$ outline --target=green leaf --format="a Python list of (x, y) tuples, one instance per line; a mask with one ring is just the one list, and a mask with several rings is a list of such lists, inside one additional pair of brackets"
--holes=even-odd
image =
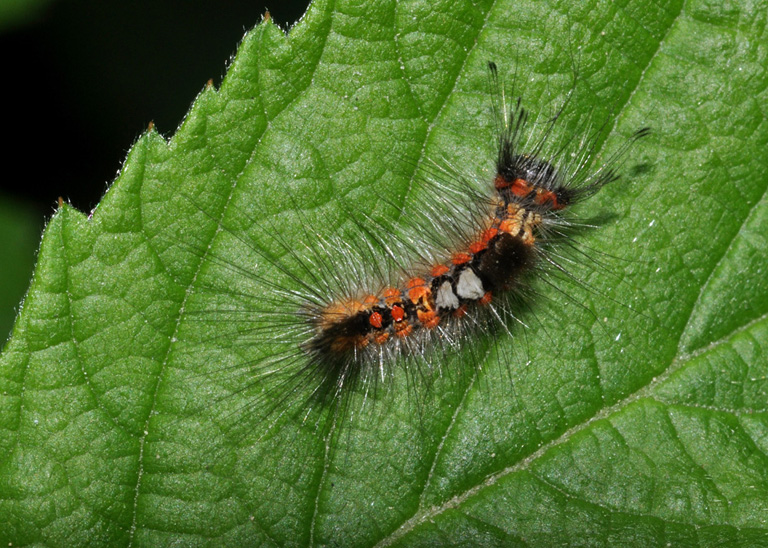
[[(766, 223), (768, 52), (764, 44), (767, 5), (711, 2), (592, 4), (411, 2), (333, 3), (318, 1), (287, 37), (268, 20), (246, 35), (219, 90), (206, 86), (170, 141), (149, 130), (133, 147), (118, 178), (90, 219), (63, 205), (46, 228), (31, 288), (0, 362), (0, 543), (7, 545), (456, 545), (768, 545), (768, 428)], [(392, 223), (426, 198), (415, 166), (434, 159), (477, 174), (492, 167), (493, 150), (485, 65), (490, 59), (512, 75), (528, 107), (547, 113), (572, 87), (574, 59), (580, 76), (565, 128), (583, 128), (587, 118), (616, 125), (601, 154), (609, 154), (638, 127), (651, 126), (655, 135), (634, 147), (628, 165), (647, 163), (647, 169), (601, 191), (579, 210), (613, 215), (578, 241), (604, 268), (586, 260), (571, 269), (588, 287), (568, 286), (569, 296), (544, 287), (524, 329), (488, 348), (481, 339), (456, 360), (468, 373), (452, 383), (438, 378), (428, 395), (415, 394), (406, 374), (399, 375), (376, 405), (332, 425), (327, 439), (308, 426), (284, 419), (266, 437), (247, 415), (254, 388), (235, 374), (261, 354), (251, 338), (233, 336), (221, 313), (255, 283), (232, 267), (261, 261), (246, 244), (270, 246), (263, 226), (279, 227), (281, 240), (296, 245), (348, 229), (347, 205)], [(243, 418), (245, 427), (227, 428), (227, 417)], [(233, 288), (231, 293), (204, 290), (208, 285)]]

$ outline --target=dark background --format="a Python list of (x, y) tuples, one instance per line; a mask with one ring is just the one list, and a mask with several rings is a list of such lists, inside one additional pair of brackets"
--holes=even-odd
[(11, 227), (0, 239), (0, 283), (10, 294), (0, 305), (0, 345), (4, 339), (18, 304), (28, 284), (42, 227), (53, 212), (59, 195), (85, 213), (94, 208), (117, 173), (131, 145), (152, 120), (161, 135), (171, 136), (201, 89), (211, 77), (217, 87), (244, 33), (260, 22), (268, 6), (273, 21), (286, 31), (299, 19), (307, 8), (308, 0), (272, 2), (235, 0), (200, 2), (186, 0), (114, 2), (99, 0), (41, 0), (22, 17), (0, 21), (0, 53), (5, 80), (2, 93), (5, 143), (0, 145), (3, 173), (0, 184), (0, 214)]
[[(211, 77), (218, 86), (230, 59), (245, 32), (260, 21), (268, 5), (262, 1), (222, 0), (206, 2), (144, 0), (128, 2), (105, 2), (98, 0), (63, 0), (49, 4), (33, 21), (5, 31), (0, 37), (5, 77), (6, 110), (3, 116), (6, 135), (11, 138), (9, 145), (3, 145), (4, 171), (16, 175), (3, 179), (2, 190), (13, 195), (38, 202), (50, 212), (59, 194), (83, 211), (92, 209), (116, 174), (130, 146), (152, 120), (163, 135), (172, 135), (197, 94)], [(308, 1), (294, 2), (279, 1), (269, 8), (273, 20), (286, 30), (305, 12)]]

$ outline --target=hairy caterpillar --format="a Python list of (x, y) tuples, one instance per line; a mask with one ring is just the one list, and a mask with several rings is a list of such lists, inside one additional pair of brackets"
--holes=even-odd
[[(270, 248), (236, 237), (288, 284), (245, 266), (218, 259), (223, 266), (252, 281), (254, 289), (241, 292), (242, 307), (192, 310), (202, 316), (216, 315), (237, 326), (234, 334), (244, 343), (265, 348), (258, 358), (231, 367), (246, 379), (243, 391), (255, 392), (238, 411), (262, 417), (298, 413), (305, 422), (312, 413), (345, 408), (348, 394), (362, 392), (364, 400), (401, 370), (414, 379), (428, 380), (445, 372), (445, 357), (490, 332), (506, 336), (532, 298), (532, 281), (538, 276), (568, 275), (557, 246), (571, 246), (578, 223), (568, 215), (570, 206), (591, 196), (619, 177), (618, 170), (632, 143), (650, 133), (647, 127), (637, 131), (609, 158), (594, 168), (594, 153), (603, 127), (576, 138), (554, 138), (554, 129), (569, 100), (552, 117), (533, 121), (519, 98), (508, 106), (494, 63), (488, 63), (497, 135), (495, 172), (489, 181), (470, 180), (450, 166), (430, 168), (428, 199), (401, 210), (397, 224), (384, 225), (368, 212), (350, 210), (353, 227), (346, 238), (313, 236), (309, 227), (307, 241), (298, 247), (283, 239), (276, 224), (250, 219)], [(202, 291), (227, 292), (214, 284), (200, 287)], [(389, 203), (385, 188), (378, 196), (383, 203)], [(202, 212), (205, 206), (189, 198)]]

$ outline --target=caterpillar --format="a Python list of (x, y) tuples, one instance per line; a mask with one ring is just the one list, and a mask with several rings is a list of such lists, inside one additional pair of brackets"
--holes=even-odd
[[(240, 295), (246, 303), (242, 309), (200, 310), (202, 314), (231, 314), (242, 327), (238, 335), (265, 349), (260, 357), (235, 367), (257, 393), (240, 411), (264, 416), (297, 412), (305, 422), (312, 412), (344, 408), (349, 393), (363, 392), (365, 398), (403, 369), (413, 378), (429, 379), (444, 372), (445, 358), (489, 332), (509, 334), (531, 298), (533, 281), (544, 272), (568, 275), (556, 247), (562, 244), (573, 245), (572, 231), (579, 226), (568, 214), (570, 208), (619, 178), (619, 168), (632, 144), (649, 134), (649, 128), (639, 129), (604, 163), (592, 168), (594, 153), (604, 126), (577, 138), (555, 139), (552, 133), (568, 102), (570, 94), (555, 115), (543, 121), (533, 120), (519, 98), (508, 106), (496, 65), (490, 62), (488, 68), (497, 138), (495, 173), (483, 184), (462, 176), (451, 166), (432, 166), (429, 177), (433, 202), (422, 200), (414, 208), (401, 210), (397, 224), (385, 225), (361, 211), (348, 211), (353, 227), (350, 237), (317, 238), (299, 247), (281, 238), (278, 225), (253, 222), (272, 249), (237, 238), (291, 285), (251, 269), (225, 262), (224, 266), (250, 278), (259, 289)], [(228, 289), (214, 286), (202, 289), (224, 292)], [(378, 197), (387, 204), (386, 192)]]

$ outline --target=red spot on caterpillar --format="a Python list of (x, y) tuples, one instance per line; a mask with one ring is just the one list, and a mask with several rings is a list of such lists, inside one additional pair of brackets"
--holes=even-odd
[(492, 299), (492, 292), (488, 290), (479, 301), (479, 304), (483, 305), (487, 305), (491, 303)]
[(388, 288), (381, 292), (382, 298), (387, 306), (391, 306), (401, 301), (402, 299), (402, 294), (400, 290), (396, 288)]
[(549, 208), (553, 210), (561, 210), (565, 208), (565, 205), (559, 204), (558, 201), (557, 196), (554, 192), (541, 189), (538, 189), (536, 197), (534, 201), (538, 205), (542, 205), (544, 206), (549, 205)]
[(426, 311), (418, 310), (417, 312), (417, 316), (421, 324), (428, 329), (433, 329), (439, 325), (440, 319), (433, 310)]
[(469, 250), (471, 254), (476, 254), (483, 250), (487, 248), (487, 242), (485, 242), (481, 240), (481, 241), (474, 242), (469, 245)]
[(422, 300), (428, 299), (431, 293), (424, 279), (420, 278), (413, 278), (406, 283), (406, 287), (408, 290), (408, 298), (415, 304)]
[(452, 255), (451, 262), (455, 265), (461, 265), (470, 262), (472, 258), (469, 254), (463, 252), (459, 252)]
[(512, 194), (519, 197), (526, 197), (531, 191), (531, 187), (527, 181), (523, 179), (518, 178), (511, 184), (510, 189)]
[(512, 219), (507, 218), (502, 221), (499, 226), (499, 229), (501, 232), (511, 234), (516, 232), (519, 227), (519, 223)]
[(481, 241), (487, 246), (488, 242), (498, 234), (499, 230), (496, 228), (488, 228), (482, 232), (481, 237)]
[(451, 271), (448, 266), (440, 264), (436, 264), (438, 265), (433, 265), (430, 271), (430, 275), (435, 278), (446, 274)]
[(370, 317), (369, 320), (370, 325), (379, 330), (383, 325), (383, 319), (382, 315), (378, 312), (373, 312)]
[(399, 306), (394, 305), (391, 310), (392, 317), (395, 322), (402, 322), (405, 317), (405, 312), (403, 308)]
[(409, 336), (412, 333), (413, 327), (409, 322), (404, 321), (396, 323), (394, 327), (395, 331), (395, 336), (402, 338)]

